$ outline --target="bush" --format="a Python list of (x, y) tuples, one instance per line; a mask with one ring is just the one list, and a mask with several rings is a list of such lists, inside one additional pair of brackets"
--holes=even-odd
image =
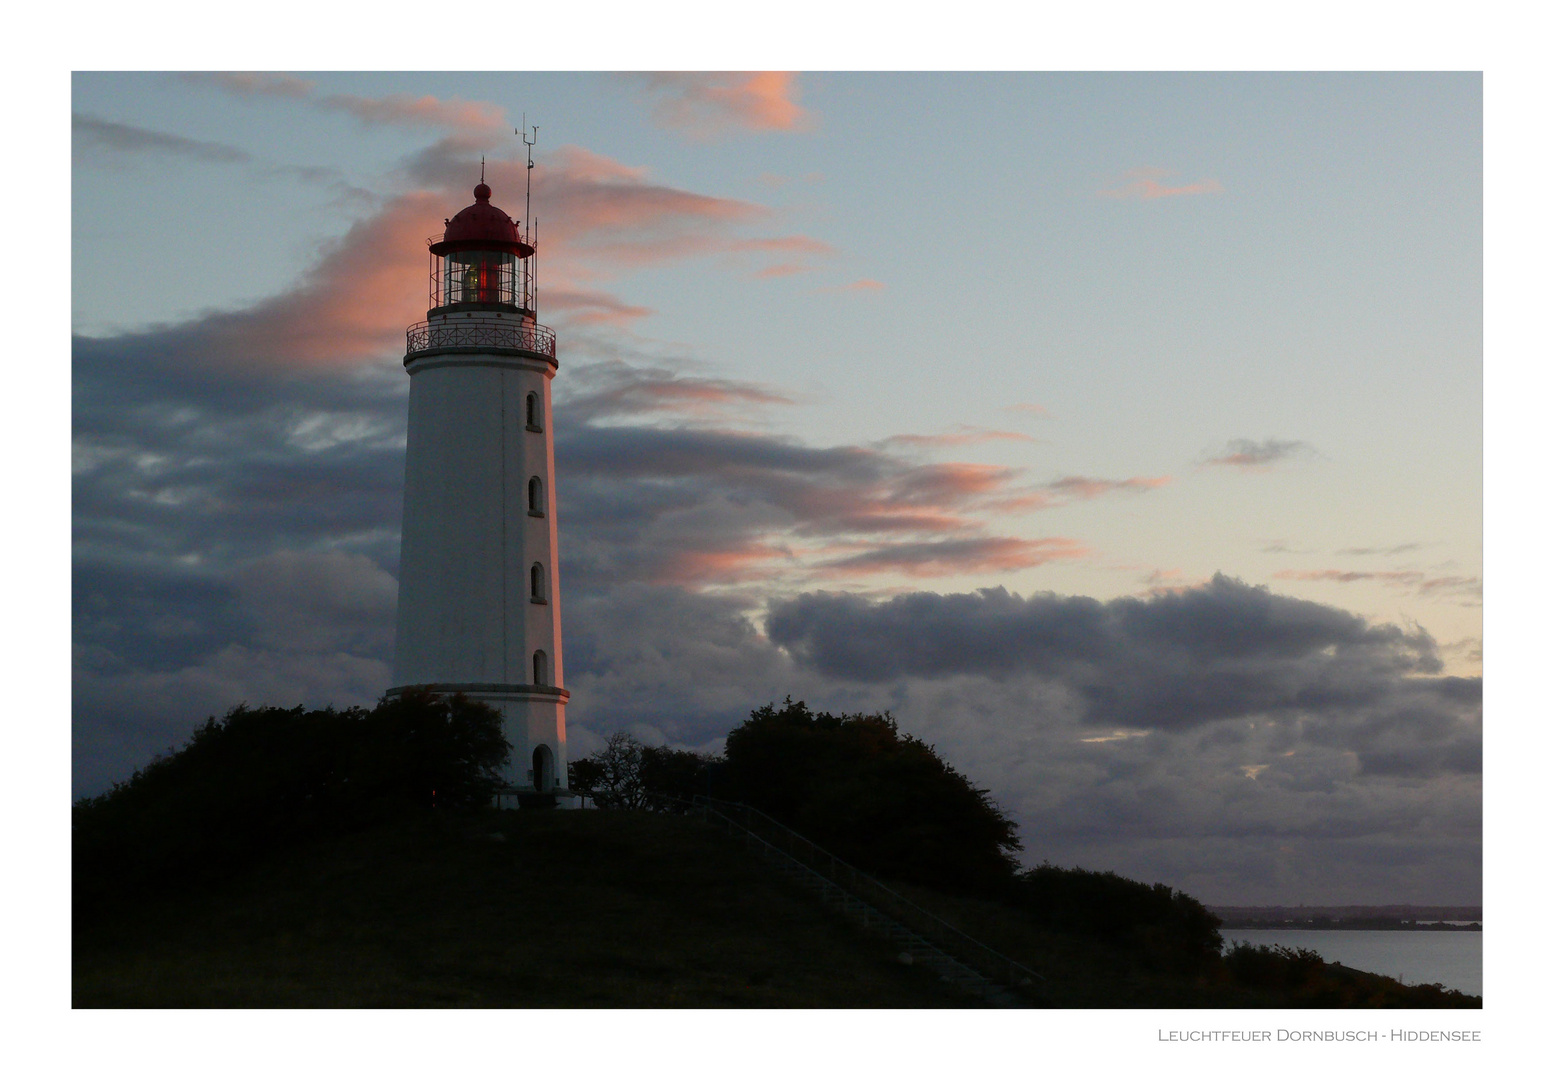
[(920, 739), (900, 733), (891, 714), (818, 715), (789, 697), (780, 708), (769, 704), (753, 711), (749, 720), (727, 736), (725, 760), (714, 772), (714, 793), (758, 808), (847, 861), (873, 873), (956, 892), (986, 892), (1007, 884), (1015, 869), (1013, 854), (1020, 846), (1015, 826), (987, 796)]
[(415, 809), (475, 807), (488, 804), (501, 781), (497, 771), (510, 755), (497, 711), (459, 696), (448, 698), (411, 691), (399, 698), (382, 700), (374, 709), (233, 708), (222, 720), (206, 719), (181, 750), (157, 759), (103, 795), (78, 801), (73, 812), (73, 862), (78, 909), (86, 912), (125, 892), (220, 872), (263, 851), (310, 835), (368, 824)]
[(1234, 981), (1240, 985), (1265, 989), (1292, 990), (1305, 988), (1316, 989), (1323, 980), (1327, 965), (1323, 957), (1313, 950), (1281, 945), (1253, 945), (1245, 941), (1238, 941), (1225, 953), (1224, 963)]
[(1195, 898), (1160, 883), (1149, 885), (1113, 873), (1061, 868), (1045, 864), (1020, 874), (1013, 889), (1014, 902), (1044, 926), (1057, 930), (1081, 933), (1135, 949), (1157, 964), (1197, 966), (1214, 962), (1224, 944), (1218, 930), (1221, 921)]

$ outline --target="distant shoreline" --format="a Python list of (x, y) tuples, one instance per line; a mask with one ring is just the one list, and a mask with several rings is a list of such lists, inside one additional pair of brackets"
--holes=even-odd
[(1302, 930), (1353, 931), (1372, 930), (1405, 932), (1424, 931), (1453, 931), (1482, 932), (1482, 922), (1457, 923), (1440, 921), (1422, 922), (1368, 918), (1354, 919), (1338, 919), (1318, 918), (1309, 920), (1222, 920), (1220, 930)]

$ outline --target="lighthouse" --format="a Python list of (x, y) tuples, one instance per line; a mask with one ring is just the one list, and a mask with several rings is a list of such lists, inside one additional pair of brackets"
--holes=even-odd
[(410, 380), (397, 634), (391, 694), (414, 686), (482, 701), (501, 711), (506, 738), (513, 747), (504, 799), (547, 805), (566, 789), (567, 763), (557, 538), (551, 384), (557, 370), (555, 334), (536, 320), (535, 239), (530, 221), (522, 227), (494, 204), (482, 170), (473, 203), (446, 221), (444, 234), (430, 239), (429, 307), (426, 320), (409, 328), (404, 366)]

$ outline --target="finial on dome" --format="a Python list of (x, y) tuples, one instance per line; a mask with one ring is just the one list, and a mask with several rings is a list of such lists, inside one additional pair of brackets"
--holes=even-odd
[(491, 189), (483, 181), (475, 187), (473, 192), (474, 196), (478, 202), (487, 202), (491, 194)]

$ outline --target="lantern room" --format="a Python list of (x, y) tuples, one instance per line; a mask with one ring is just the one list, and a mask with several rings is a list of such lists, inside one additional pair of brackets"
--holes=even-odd
[(430, 276), (429, 316), (458, 311), (507, 311), (533, 318), (535, 313), (533, 271), (534, 246), (527, 238), (521, 236), (516, 222), (490, 202), (491, 190), (483, 181), (474, 188), (475, 202), (447, 221), (444, 236), (429, 241), (431, 259)]

